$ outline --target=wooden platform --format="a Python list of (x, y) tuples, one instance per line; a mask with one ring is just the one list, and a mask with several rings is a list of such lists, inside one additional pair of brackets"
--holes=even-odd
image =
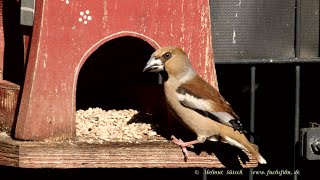
[[(184, 162), (181, 148), (170, 142), (155, 142), (129, 143), (111, 142), (103, 144), (92, 144), (68, 141), (69, 142), (45, 142), (19, 141), (13, 140), (7, 136), (0, 136), (0, 165), (25, 168), (113, 168), (174, 168), (197, 167), (217, 168), (232, 167), (239, 167), (248, 168), (258, 166), (257, 162), (252, 156), (242, 152), (242, 154), (232, 153), (222, 148), (219, 158), (210, 152), (200, 151), (190, 152), (190, 157), (188, 162)], [(244, 163), (238, 157), (244, 155), (244, 160), (247, 157), (248, 162)]]

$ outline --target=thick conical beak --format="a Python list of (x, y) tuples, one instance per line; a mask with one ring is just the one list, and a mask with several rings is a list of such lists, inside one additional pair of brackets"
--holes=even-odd
[(155, 59), (155, 57), (151, 57), (146, 64), (143, 70), (143, 72), (159, 72), (164, 70), (164, 66), (163, 62), (159, 59)]

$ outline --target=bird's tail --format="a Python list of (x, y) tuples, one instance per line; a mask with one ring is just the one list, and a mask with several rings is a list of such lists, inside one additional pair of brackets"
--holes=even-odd
[(256, 152), (256, 155), (254, 155), (256, 159), (257, 159), (260, 164), (267, 164), (266, 160), (265, 160), (259, 152), (259, 149), (257, 145), (255, 144), (251, 144), (254, 148)]
[(267, 162), (259, 152), (259, 150), (258, 146), (249, 142), (245, 135), (240, 133), (237, 131), (233, 131), (233, 129), (229, 127), (223, 126), (220, 127), (225, 129), (224, 130), (220, 132), (222, 133), (221, 135), (224, 140), (225, 141), (231, 145), (235, 146), (247, 152), (252, 154), (257, 160), (260, 164), (266, 164)]

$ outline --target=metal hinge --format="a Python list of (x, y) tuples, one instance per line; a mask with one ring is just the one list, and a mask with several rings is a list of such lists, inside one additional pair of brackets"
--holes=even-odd
[(310, 123), (310, 127), (308, 128), (304, 128), (300, 129), (300, 145), (301, 151), (300, 151), (302, 156), (309, 160), (320, 160), (320, 128), (319, 124), (315, 123)]

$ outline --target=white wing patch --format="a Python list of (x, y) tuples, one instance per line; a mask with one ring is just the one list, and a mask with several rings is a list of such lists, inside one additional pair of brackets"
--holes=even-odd
[(193, 96), (187, 93), (183, 94), (177, 93), (177, 96), (179, 100), (180, 100), (182, 104), (190, 108), (194, 109), (203, 110), (201, 111), (206, 111), (210, 112), (211, 111), (211, 107), (209, 102), (206, 100), (200, 99)]
[(228, 122), (231, 120), (235, 119), (235, 117), (234, 117), (228, 113), (226, 112), (209, 112), (212, 114), (217, 117), (221, 120), (225, 122), (226, 123), (232, 125)]
[(209, 100), (200, 99), (193, 96), (187, 93), (182, 94), (177, 92), (177, 96), (181, 103), (185, 106), (190, 108), (208, 112), (217, 117), (219, 120), (220, 121), (227, 125), (231, 126), (232, 125), (228, 122), (236, 118), (232, 116), (232, 115), (226, 112), (212, 112), (212, 109)]

